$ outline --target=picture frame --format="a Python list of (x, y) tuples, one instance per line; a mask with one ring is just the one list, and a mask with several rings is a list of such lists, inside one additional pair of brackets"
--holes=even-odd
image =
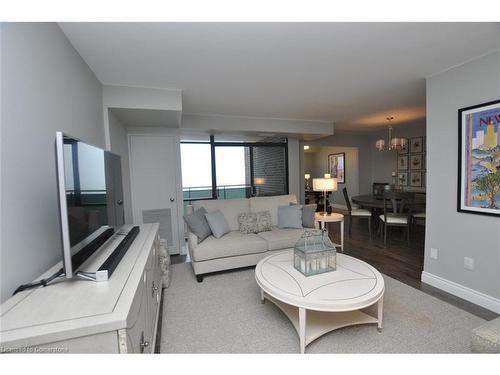
[(408, 155), (402, 155), (397, 157), (397, 169), (400, 170), (407, 170), (408, 168)]
[(457, 212), (495, 216), (500, 217), (500, 160), (497, 156), (500, 152), (500, 99), (458, 109), (458, 181)]
[(412, 187), (421, 187), (422, 185), (422, 172), (420, 171), (414, 171), (410, 173), (410, 180), (409, 180), (411, 188)]
[(411, 138), (410, 143), (410, 152), (413, 153), (422, 153), (423, 151), (423, 137), (414, 137), (416, 138)]
[(412, 154), (410, 158), (410, 163), (409, 163), (411, 171), (412, 170), (422, 170), (423, 168), (423, 154)]
[(408, 154), (409, 150), (409, 139), (405, 138), (402, 138), (407, 142), (403, 142), (404, 147), (398, 149), (398, 155), (404, 155)]
[(332, 178), (337, 178), (337, 183), (344, 184), (345, 182), (345, 176), (346, 172), (345, 167), (345, 154), (343, 151), (342, 153), (328, 154), (328, 172)]
[(398, 175), (398, 185), (401, 186), (408, 186), (408, 173), (406, 172), (399, 172)]

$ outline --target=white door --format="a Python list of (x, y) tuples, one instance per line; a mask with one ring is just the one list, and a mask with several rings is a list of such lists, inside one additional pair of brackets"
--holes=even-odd
[(179, 165), (178, 158), (178, 152), (179, 145), (175, 137), (162, 135), (134, 135), (130, 136), (130, 153), (131, 187), (133, 217), (134, 223), (160, 222), (160, 237), (166, 239), (169, 247), (169, 252), (173, 254), (180, 253), (179, 233), (177, 193), (178, 182), (176, 169)]

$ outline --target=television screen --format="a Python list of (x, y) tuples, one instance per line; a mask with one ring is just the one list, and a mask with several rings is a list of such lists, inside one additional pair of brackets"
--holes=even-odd
[[(58, 169), (59, 200), (64, 262), (64, 270), (67, 277), (72, 277), (75, 270), (113, 233), (112, 229), (117, 225), (115, 211), (116, 192), (115, 169), (120, 169), (119, 176), (121, 180), (121, 166), (119, 157), (95, 146), (83, 142), (67, 135), (57, 132), (56, 137), (56, 150)], [(107, 235), (106, 239), (102, 239), (103, 235)]]

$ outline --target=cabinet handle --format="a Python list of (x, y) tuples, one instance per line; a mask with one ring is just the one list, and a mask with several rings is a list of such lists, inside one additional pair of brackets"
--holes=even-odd
[(149, 346), (149, 342), (147, 341), (142, 342), (140, 343), (140, 347), (143, 349), (148, 347)]
[(158, 285), (157, 287), (153, 281), (152, 286), (152, 297), (154, 297), (155, 293), (159, 290)]

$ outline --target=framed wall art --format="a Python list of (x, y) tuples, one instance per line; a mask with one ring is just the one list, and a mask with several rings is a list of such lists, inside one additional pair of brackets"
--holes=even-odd
[(500, 217), (500, 100), (494, 101), (459, 109), (458, 114), (459, 145), (458, 152), (458, 188), (457, 211), (462, 212), (498, 216)]
[(422, 185), (422, 172), (420, 171), (416, 172), (411, 172), (410, 175), (410, 186), (415, 187), (421, 187)]
[(345, 183), (345, 153), (336, 153), (328, 155), (328, 171), (332, 178), (337, 178), (337, 183)]
[(403, 156), (398, 156), (397, 160), (397, 166), (398, 170), (407, 170), (408, 168), (408, 155), (401, 155)]
[(413, 170), (419, 170), (423, 169), (423, 155), (421, 154), (414, 154), (416, 155), (411, 155), (410, 160), (410, 169)]
[(410, 152), (413, 153), (422, 153), (424, 148), (423, 145), (423, 137), (417, 137), (415, 138), (411, 138), (410, 143)]
[(398, 185), (403, 186), (407, 186), (408, 184), (408, 173), (406, 172), (399, 172), (398, 175)]

